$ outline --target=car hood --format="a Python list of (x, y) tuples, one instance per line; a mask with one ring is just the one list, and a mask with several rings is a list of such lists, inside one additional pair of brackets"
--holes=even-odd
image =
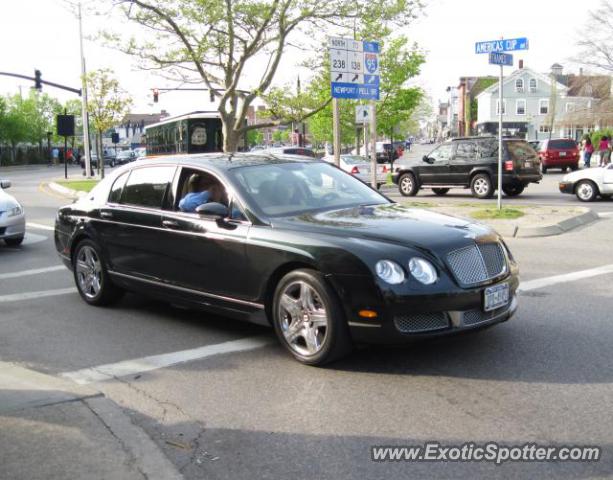
[(19, 204), (15, 198), (7, 193), (0, 189), (0, 211), (5, 211)]
[(571, 182), (573, 183), (581, 179), (590, 179), (595, 181), (599, 181), (603, 177), (604, 171), (604, 167), (597, 167), (593, 168), (578, 170), (565, 175), (562, 180), (564, 182)]
[(331, 235), (367, 239), (440, 252), (445, 252), (473, 244), (477, 240), (481, 241), (497, 239), (498, 235), (488, 226), (463, 219), (433, 212), (424, 209), (410, 208), (395, 203), (375, 206), (355, 207), (317, 213), (311, 213), (290, 217), (277, 218), (273, 223), (274, 227)]

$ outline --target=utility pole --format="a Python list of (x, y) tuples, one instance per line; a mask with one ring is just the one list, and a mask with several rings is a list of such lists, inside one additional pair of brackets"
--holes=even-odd
[(370, 108), (370, 121), (371, 149), (370, 153), (371, 157), (371, 182), (372, 188), (377, 189), (377, 168), (376, 147), (377, 137), (376, 114), (376, 104), (375, 100), (369, 100)]
[(338, 100), (337, 98), (332, 98), (333, 122), (333, 147), (334, 163), (337, 167), (340, 166), (340, 151), (341, 147), (340, 128), (340, 116)]
[(503, 118), (504, 105), (503, 102), (503, 67), (504, 66), (500, 65), (499, 88), (499, 128), (498, 151), (498, 179), (497, 186), (498, 190), (497, 194), (497, 207), (500, 211), (502, 207), (502, 199), (501, 201), (502, 193), (502, 159), (503, 149), (502, 151), (503, 144), (502, 140)]
[(78, 7), (79, 30), (80, 50), (81, 63), (82, 85), (82, 116), (84, 161), (86, 178), (90, 178), (91, 176), (90, 150), (89, 141), (89, 127), (88, 106), (87, 108), (88, 100), (86, 74), (86, 69), (83, 45), (82, 18), (81, 4), (79, 2)]

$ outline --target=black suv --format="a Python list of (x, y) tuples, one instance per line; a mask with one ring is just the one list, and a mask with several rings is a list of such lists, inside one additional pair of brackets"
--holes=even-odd
[[(399, 188), (400, 193), (404, 196), (415, 196), (420, 188), (431, 188), (436, 195), (444, 195), (452, 188), (470, 188), (476, 198), (490, 198), (497, 188), (498, 158), (498, 139), (494, 137), (468, 137), (453, 139), (437, 147), (429, 154), (423, 157), (423, 164), (399, 164), (393, 176), (393, 181)], [(507, 196), (520, 195), (528, 183), (538, 183), (542, 178), (539, 158), (533, 147), (522, 139), (503, 139), (503, 160), (502, 189)]]

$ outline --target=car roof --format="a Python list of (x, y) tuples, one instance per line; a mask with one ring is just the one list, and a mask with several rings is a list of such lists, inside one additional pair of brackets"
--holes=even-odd
[(322, 160), (305, 156), (285, 154), (277, 154), (269, 152), (257, 153), (259, 152), (247, 152), (230, 154), (222, 153), (189, 154), (181, 155), (168, 155), (153, 157), (148, 157), (142, 160), (138, 160), (130, 164), (135, 167), (150, 165), (174, 163), (180, 165), (209, 167), (219, 171), (227, 171), (236, 168), (252, 166), (276, 164), (297, 163), (322, 163)]

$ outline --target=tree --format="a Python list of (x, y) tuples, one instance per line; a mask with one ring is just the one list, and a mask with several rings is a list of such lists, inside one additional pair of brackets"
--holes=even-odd
[(11, 160), (15, 163), (16, 155), (16, 148), (19, 143), (27, 141), (29, 134), (29, 129), (27, 120), (22, 107), (23, 101), (20, 95), (14, 95), (5, 99), (5, 112), (2, 123), (2, 128), (0, 131), (0, 140), (11, 145)]
[(247, 142), (249, 146), (252, 146), (259, 145), (263, 144), (264, 138), (262, 131), (258, 130), (251, 130), (247, 132)]
[(96, 135), (96, 141), (98, 156), (98, 160), (101, 176), (104, 177), (104, 155), (102, 145), (102, 137), (104, 133), (115, 126), (120, 123), (131, 107), (132, 100), (120, 87), (118, 80), (112, 77), (112, 72), (109, 68), (89, 72), (86, 77), (88, 92), (88, 110)]
[[(241, 136), (248, 130), (274, 126), (302, 120), (325, 106), (321, 105), (295, 118), (272, 118), (264, 125), (246, 125), (244, 121), (249, 107), (257, 97), (266, 93), (271, 88), (284, 53), (298, 41), (301, 49), (312, 50), (321, 47), (327, 35), (367, 31), (373, 18), (382, 23), (404, 27), (413, 20), (421, 5), (419, 0), (155, 0), (114, 0), (128, 19), (144, 28), (125, 42), (118, 33), (107, 32), (103, 35), (109, 43), (123, 51), (140, 59), (142, 68), (163, 72), (169, 78), (185, 82), (203, 83), (217, 100), (223, 128), (225, 151), (234, 151)], [(248, 71), (254, 81), (247, 85), (244, 77)]]
[(585, 25), (581, 30), (581, 38), (576, 42), (581, 52), (573, 59), (578, 63), (610, 72), (613, 72), (613, 19), (610, 14), (613, 10), (613, 2), (610, 0), (602, 0), (597, 8), (589, 12), (588, 20)]

